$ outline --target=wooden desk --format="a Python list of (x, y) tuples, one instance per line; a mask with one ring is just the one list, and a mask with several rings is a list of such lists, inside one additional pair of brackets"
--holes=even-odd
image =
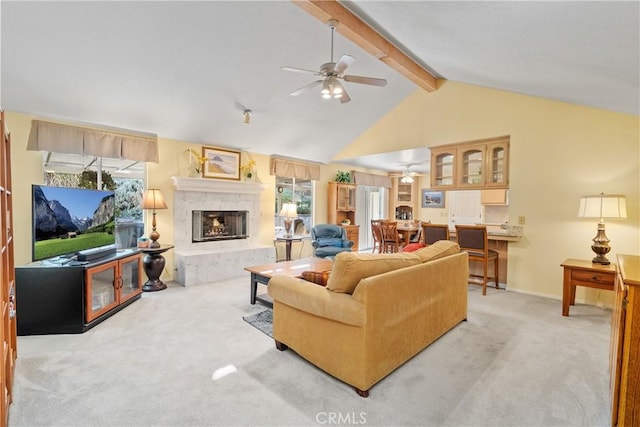
[(590, 260), (570, 259), (566, 259), (561, 265), (564, 269), (563, 287), (562, 316), (569, 316), (569, 311), (570, 305), (575, 305), (575, 298), (576, 286), (581, 286), (612, 291), (614, 291), (614, 287), (617, 270), (615, 264), (606, 265), (594, 264)]

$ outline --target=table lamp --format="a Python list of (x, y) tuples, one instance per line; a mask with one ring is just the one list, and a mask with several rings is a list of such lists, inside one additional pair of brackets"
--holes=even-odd
[(151, 242), (149, 246), (151, 248), (159, 248), (160, 246), (158, 240), (160, 236), (156, 229), (156, 209), (166, 209), (167, 205), (162, 194), (159, 189), (148, 189), (145, 193), (143, 199), (143, 209), (152, 209), (152, 231), (149, 237), (150, 237)]
[(593, 263), (607, 265), (611, 262), (606, 258), (606, 254), (612, 249), (609, 245), (610, 241), (605, 234), (605, 228), (604, 219), (626, 219), (626, 200), (624, 195), (606, 195), (602, 193), (599, 195), (585, 196), (581, 197), (578, 217), (583, 218), (599, 218), (597, 235), (592, 239), (594, 243), (591, 247), (596, 256), (592, 260)]
[(298, 217), (296, 205), (293, 203), (284, 203), (279, 216), (284, 217), (285, 235), (287, 237), (291, 237), (292, 235), (291, 233), (292, 219)]

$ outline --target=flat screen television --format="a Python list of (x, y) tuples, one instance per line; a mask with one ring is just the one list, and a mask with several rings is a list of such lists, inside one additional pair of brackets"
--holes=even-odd
[(33, 244), (32, 257), (34, 261), (63, 256), (71, 257), (80, 251), (115, 244), (115, 195), (113, 191), (94, 190), (77, 188), (57, 187), (41, 185), (32, 185), (32, 208)]

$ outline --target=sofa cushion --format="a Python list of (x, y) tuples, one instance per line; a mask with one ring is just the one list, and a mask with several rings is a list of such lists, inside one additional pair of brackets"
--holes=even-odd
[(324, 271), (306, 271), (302, 272), (301, 277), (306, 280), (322, 286), (326, 286), (331, 270)]
[(460, 248), (458, 244), (454, 242), (446, 240), (440, 240), (430, 245), (412, 252), (414, 254), (420, 258), (423, 263), (428, 261), (433, 260), (444, 257), (450, 255), (455, 254), (460, 252)]
[(417, 243), (411, 243), (403, 247), (402, 252), (413, 252), (426, 246), (425, 244), (420, 242), (415, 242)]
[(327, 289), (336, 292), (352, 294), (361, 279), (397, 269), (420, 264), (422, 262), (420, 258), (412, 253), (377, 254), (352, 252), (342, 252), (336, 255), (331, 273), (327, 283)]

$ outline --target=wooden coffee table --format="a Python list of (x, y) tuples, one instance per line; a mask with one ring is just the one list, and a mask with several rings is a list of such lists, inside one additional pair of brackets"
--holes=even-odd
[(332, 269), (333, 260), (316, 257), (309, 257), (290, 261), (267, 264), (243, 268), (251, 273), (251, 287), (250, 300), (251, 304), (255, 304), (256, 300), (268, 306), (272, 306), (271, 302), (261, 298), (256, 295), (257, 291), (257, 284), (262, 284), (267, 285), (269, 280), (276, 275), (286, 275), (294, 277), (301, 277), (302, 272), (307, 271), (311, 271), (320, 272)]

